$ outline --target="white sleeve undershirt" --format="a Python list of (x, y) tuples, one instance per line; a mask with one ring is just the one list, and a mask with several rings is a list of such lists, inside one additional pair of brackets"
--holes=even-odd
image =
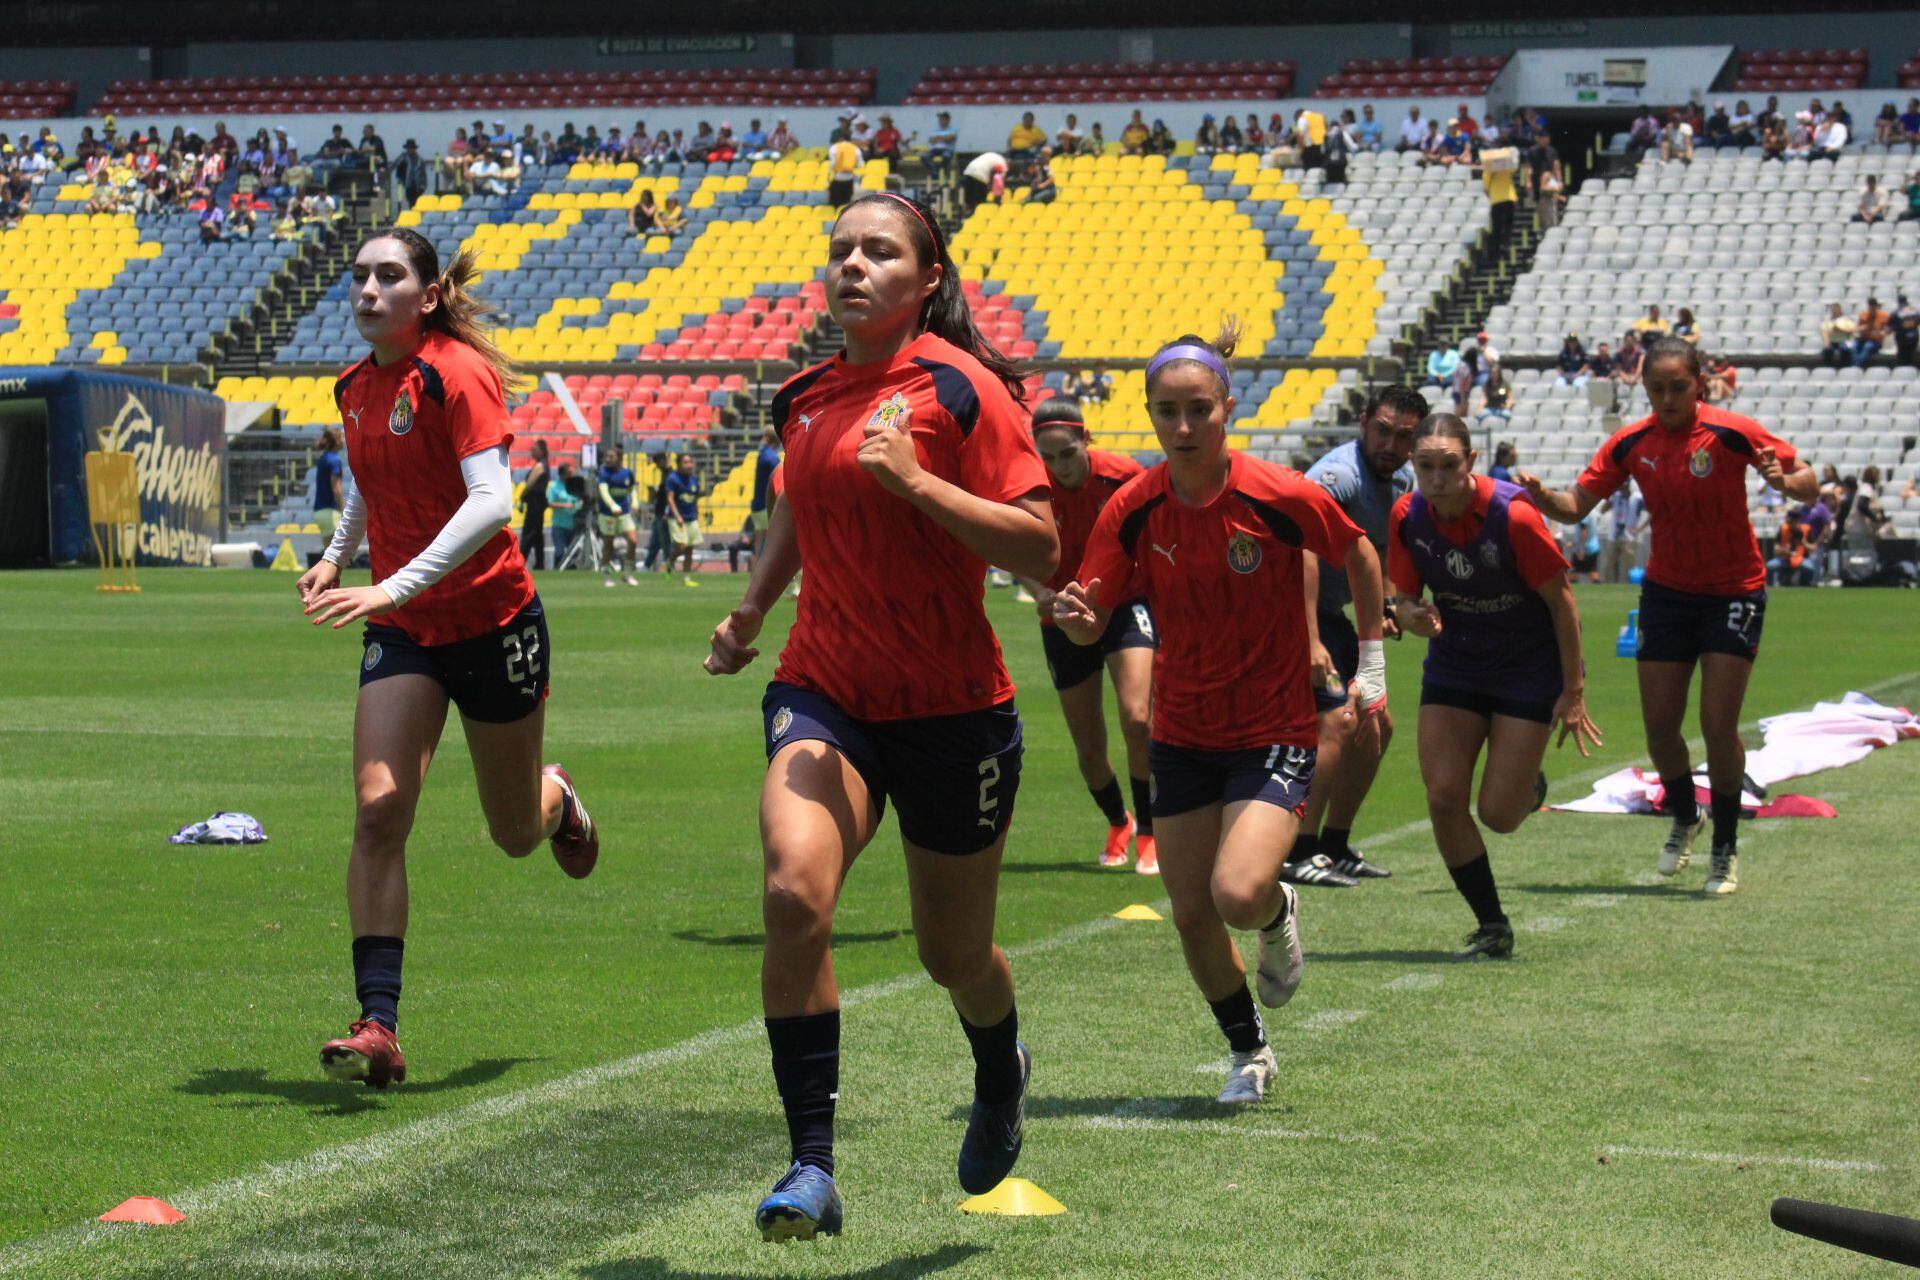
[(366, 507), (356, 484), (349, 473), (344, 483), (344, 507), (338, 524), (329, 545), (322, 557), (340, 567), (346, 566), (358, 553), (366, 529)]
[[(461, 460), (461, 469), (468, 495), (434, 540), (406, 565), (378, 585), (398, 606), (406, 603), (437, 582), (481, 548), (511, 520), (512, 483), (505, 446), (481, 451)], [(349, 485), (341, 524), (325, 557), (341, 564), (337, 551), (349, 556), (357, 548), (365, 526), (364, 504), (355, 486)]]

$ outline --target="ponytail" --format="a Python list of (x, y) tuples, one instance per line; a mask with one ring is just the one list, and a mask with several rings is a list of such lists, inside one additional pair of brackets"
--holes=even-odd
[(847, 205), (847, 209), (878, 203), (900, 217), (922, 265), (938, 264), (943, 270), (936, 290), (921, 307), (920, 327), (972, 356), (1004, 384), (1016, 403), (1025, 404), (1024, 370), (1013, 360), (1000, 352), (977, 330), (961, 283), (959, 270), (949, 253), (932, 210), (918, 200), (893, 192), (867, 194)]
[(388, 237), (404, 245), (409, 265), (422, 284), (438, 284), (441, 301), (422, 321), (424, 329), (442, 333), (474, 349), (500, 380), (503, 393), (515, 390), (521, 376), (513, 361), (495, 344), (487, 321), (494, 314), (490, 306), (472, 287), (479, 274), (474, 250), (461, 250), (443, 272), (439, 268), (438, 254), (430, 240), (411, 228), (393, 227), (375, 233), (367, 242)]

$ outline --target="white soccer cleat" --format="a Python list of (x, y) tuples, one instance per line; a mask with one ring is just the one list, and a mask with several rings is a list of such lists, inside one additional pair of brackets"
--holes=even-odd
[(1290, 884), (1281, 883), (1285, 908), (1280, 920), (1272, 928), (1258, 930), (1257, 990), (1262, 1003), (1271, 1008), (1281, 1007), (1291, 999), (1301, 980), (1304, 963), (1298, 928), (1299, 895)]
[(1662, 847), (1657, 867), (1658, 873), (1663, 876), (1673, 876), (1686, 867), (1690, 861), (1693, 844), (1706, 823), (1706, 816), (1700, 813), (1692, 824), (1687, 824), (1675, 820)]
[(1716, 846), (1710, 852), (1710, 875), (1702, 889), (1706, 896), (1724, 896), (1734, 893), (1738, 886), (1737, 874), (1738, 854), (1732, 847)]
[(1260, 1102), (1264, 1097), (1268, 1083), (1277, 1073), (1277, 1059), (1270, 1045), (1263, 1045), (1253, 1052), (1235, 1052), (1231, 1056), (1227, 1080), (1217, 1099), (1221, 1104), (1247, 1104)]

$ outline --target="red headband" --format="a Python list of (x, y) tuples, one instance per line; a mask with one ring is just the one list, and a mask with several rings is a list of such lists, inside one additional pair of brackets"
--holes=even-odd
[(897, 193), (886, 191), (876, 193), (886, 198), (893, 199), (911, 212), (927, 231), (937, 255), (940, 243), (939, 237), (932, 226), (911, 201)]

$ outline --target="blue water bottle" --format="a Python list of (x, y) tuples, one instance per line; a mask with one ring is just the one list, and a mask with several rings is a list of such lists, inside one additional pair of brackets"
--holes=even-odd
[(1639, 636), (1637, 623), (1638, 609), (1629, 611), (1627, 623), (1620, 629), (1616, 643), (1616, 657), (1633, 658), (1637, 656), (1639, 644)]

